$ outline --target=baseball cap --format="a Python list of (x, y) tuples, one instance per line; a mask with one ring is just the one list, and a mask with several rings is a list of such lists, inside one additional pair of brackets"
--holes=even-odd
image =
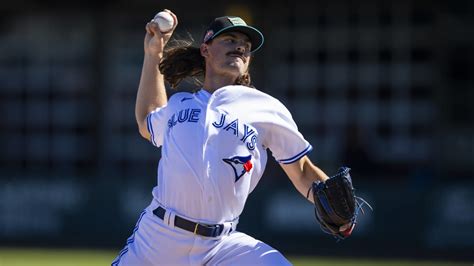
[(239, 17), (231, 16), (223, 16), (215, 19), (209, 26), (205, 32), (203, 40), (203, 43), (207, 43), (222, 33), (235, 31), (240, 32), (248, 36), (252, 45), (251, 52), (255, 52), (262, 46), (264, 41), (264, 37), (262, 33), (258, 30), (252, 26), (248, 26), (244, 20)]

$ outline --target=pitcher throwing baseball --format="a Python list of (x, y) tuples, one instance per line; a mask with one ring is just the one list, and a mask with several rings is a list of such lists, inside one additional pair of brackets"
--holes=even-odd
[[(299, 131), (290, 113), (280, 101), (252, 87), (249, 71), (249, 65), (254, 54), (264, 44), (264, 35), (257, 29), (248, 25), (239, 17), (217, 17), (204, 32), (199, 48), (181, 44), (163, 50), (177, 25), (177, 18), (171, 11), (167, 10), (176, 21), (172, 30), (162, 33), (154, 21), (147, 23), (144, 44), (144, 62), (137, 96), (135, 113), (140, 134), (157, 147), (162, 147), (157, 176), (157, 185), (153, 189), (153, 201), (142, 213), (130, 238), (111, 265), (290, 265), (289, 261), (279, 252), (265, 243), (237, 230), (237, 224), (248, 196), (254, 189), (262, 176), (267, 160), (267, 148), (271, 151), (272, 157), (277, 160), (298, 191), (312, 202), (316, 199), (310, 196), (314, 184), (324, 184), (329, 177), (311, 162), (306, 155), (312, 148)], [(197, 88), (195, 93), (178, 92), (168, 99), (165, 90), (165, 80), (174, 88), (186, 77), (195, 77), (204, 76), (202, 87)], [(349, 235), (355, 223), (355, 219), (335, 228), (344, 236)]]

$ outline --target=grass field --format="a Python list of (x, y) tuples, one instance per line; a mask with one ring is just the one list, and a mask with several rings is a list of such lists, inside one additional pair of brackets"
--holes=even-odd
[[(0, 250), (0, 266), (90, 266), (109, 265), (116, 255), (118, 251), (96, 250), (65, 250), (43, 249), (14, 249), (4, 248)], [(387, 260), (375, 259), (344, 259), (328, 258), (306, 257), (289, 257), (290, 261), (296, 266), (324, 265), (359, 266), (407, 266), (411, 265), (416, 266), (430, 266), (461, 265), (472, 265), (472, 263), (461, 263), (434, 261)]]

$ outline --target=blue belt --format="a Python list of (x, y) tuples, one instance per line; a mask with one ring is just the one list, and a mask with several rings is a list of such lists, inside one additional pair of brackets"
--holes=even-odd
[[(185, 230), (193, 233), (199, 235), (207, 237), (215, 237), (220, 236), (224, 229), (224, 224), (215, 224), (211, 225), (207, 224), (196, 223), (176, 215), (174, 221), (174, 226)], [(152, 212), (161, 219), (164, 220), (166, 210), (160, 206)]]

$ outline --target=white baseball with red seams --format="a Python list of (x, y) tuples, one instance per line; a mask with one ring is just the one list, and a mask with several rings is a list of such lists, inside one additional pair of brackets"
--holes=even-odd
[(160, 11), (162, 12), (157, 13), (154, 18), (153, 21), (157, 23), (160, 30), (163, 33), (169, 32), (174, 26), (175, 22), (174, 19), (170, 13), (165, 11)]

